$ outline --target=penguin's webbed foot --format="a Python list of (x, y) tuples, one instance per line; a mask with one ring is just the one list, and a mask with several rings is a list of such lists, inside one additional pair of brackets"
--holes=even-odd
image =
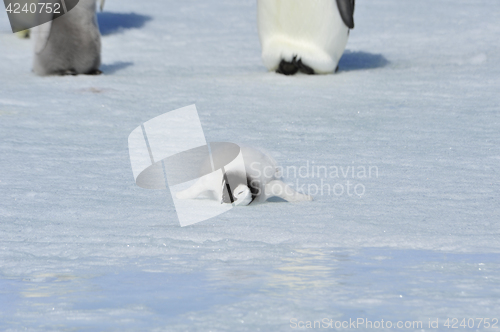
[(298, 59), (298, 61), (296, 56), (294, 56), (291, 62), (282, 59), (276, 72), (277, 73), (283, 74), (288, 76), (289, 75), (293, 75), (297, 73), (299, 71), (305, 74), (311, 75), (314, 74), (314, 70), (310, 67), (304, 64), (301, 59)]
[(102, 71), (98, 69), (94, 69), (94, 70), (89, 71), (91, 72), (86, 73), (86, 75), (101, 75), (102, 73)]
[(294, 62), (288, 62), (284, 60), (281, 60), (279, 67), (276, 71), (276, 73), (287, 75), (293, 75), (297, 73), (299, 69), (298, 68), (295, 64)]
[(66, 76), (71, 75), (75, 76), (79, 74), (78, 73), (75, 69), (70, 69), (66, 70), (60, 70), (57, 74), (61, 76)]
[(296, 64), (300, 72), (301, 72), (308, 75), (312, 75), (314, 74), (314, 70), (310, 67), (304, 64), (303, 64), (301, 59), (299, 59)]

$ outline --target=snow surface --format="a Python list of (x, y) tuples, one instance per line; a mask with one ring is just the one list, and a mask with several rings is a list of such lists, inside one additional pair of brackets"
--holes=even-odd
[[(357, 1), (354, 28), (337, 75), (285, 77), (266, 71), (261, 61), (254, 0), (108, 1), (99, 21), (103, 32), (103, 76), (37, 77), (31, 73), (31, 43), (13, 36), (4, 11), (0, 17), (0, 329), (9, 331), (26, 330), (289, 331), (292, 317), (303, 321), (324, 319), (423, 320), (426, 332), (428, 319), (439, 319), (442, 331), (445, 318), (500, 318), (500, 45), (500, 2), (493, 0)], [(315, 195), (315, 201), (295, 204), (278, 201), (236, 209), (208, 221), (181, 229), (168, 191), (143, 190), (134, 184), (127, 148), (127, 136), (138, 125), (162, 113), (195, 103), (208, 141), (231, 141), (264, 148), (283, 166), (298, 167), (315, 164), (341, 168), (377, 166), (379, 176), (326, 178), (330, 185), (363, 184), (365, 195)], [(320, 177), (298, 179), (287, 177), (287, 182), (322, 185)]]

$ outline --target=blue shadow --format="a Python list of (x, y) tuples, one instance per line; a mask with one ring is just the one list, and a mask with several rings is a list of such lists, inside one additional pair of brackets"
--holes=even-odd
[(346, 71), (361, 70), (374, 69), (384, 67), (388, 65), (389, 61), (381, 54), (374, 54), (360, 51), (358, 52), (353, 52), (346, 50), (341, 58), (339, 62), (339, 72)]
[(273, 197), (269, 198), (266, 202), (275, 203), (287, 203), (287, 201), (279, 197)]
[(132, 13), (123, 13), (103, 12), (101, 13), (97, 13), (97, 17), (100, 31), (103, 36), (121, 32), (126, 29), (135, 29), (143, 27), (148, 21), (152, 20), (152, 16), (143, 15)]
[(100, 70), (106, 75), (107, 74), (113, 74), (118, 71), (126, 68), (133, 65), (133, 62), (123, 62), (119, 61), (111, 64), (103, 64), (100, 66)]

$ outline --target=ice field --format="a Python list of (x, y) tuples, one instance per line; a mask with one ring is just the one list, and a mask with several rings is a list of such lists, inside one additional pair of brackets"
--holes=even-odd
[[(261, 61), (254, 0), (108, 1), (98, 17), (103, 37), (103, 76), (37, 77), (31, 72), (32, 44), (13, 35), (4, 10), (0, 13), (0, 331), (294, 331), (293, 322), (332, 321), (329, 330), (355, 330), (332, 324), (351, 320), (422, 322), (422, 327), (372, 329), (362, 325), (356, 330), (448, 331), (445, 320), (457, 318), (459, 330), (500, 330), (500, 285), (500, 4), (495, 0), (357, 1), (354, 28), (337, 74), (322, 76), (297, 75), (289, 77), (267, 72)], [(180, 228), (169, 191), (143, 189), (134, 184), (126, 140), (133, 129), (157, 115), (196, 103), (207, 140), (242, 143), (268, 150), (281, 166), (305, 170), (309, 177), (290, 174), (284, 178), (315, 197), (313, 202), (289, 203), (276, 199), (263, 204), (238, 207), (211, 220)], [(489, 318), (490, 328), (478, 327), (479, 318)], [(314, 167), (327, 167), (328, 175), (313, 173)], [(473, 319), (473, 328), (459, 326), (463, 319)], [(429, 321), (438, 321), (438, 328), (429, 327)]]

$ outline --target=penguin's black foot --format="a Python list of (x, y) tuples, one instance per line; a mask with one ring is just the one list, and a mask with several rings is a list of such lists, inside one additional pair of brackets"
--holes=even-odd
[(59, 75), (64, 76), (72, 75), (74, 76), (78, 75), (78, 72), (74, 69), (70, 69), (66, 70), (62, 70), (58, 72)]
[(291, 62), (288, 62), (284, 60), (281, 60), (279, 67), (276, 71), (276, 73), (287, 75), (293, 75), (297, 73), (299, 69), (298, 68), (294, 63), (295, 59)]
[(308, 75), (312, 75), (314, 74), (314, 70), (310, 67), (304, 64), (303, 64), (301, 59), (299, 59), (296, 63), (297, 66), (300, 72), (301, 72)]
[(314, 74), (314, 70), (310, 67), (304, 64), (301, 59), (298, 59), (298, 61), (296, 56), (294, 56), (291, 62), (286, 61), (282, 59), (277, 70), (275, 71), (278, 73), (286, 75), (293, 75), (297, 73), (299, 71), (306, 74), (310, 75)]
[(98, 69), (94, 69), (96, 70), (92, 70), (89, 72), (85, 74), (87, 75), (101, 75), (102, 73), (103, 72)]

